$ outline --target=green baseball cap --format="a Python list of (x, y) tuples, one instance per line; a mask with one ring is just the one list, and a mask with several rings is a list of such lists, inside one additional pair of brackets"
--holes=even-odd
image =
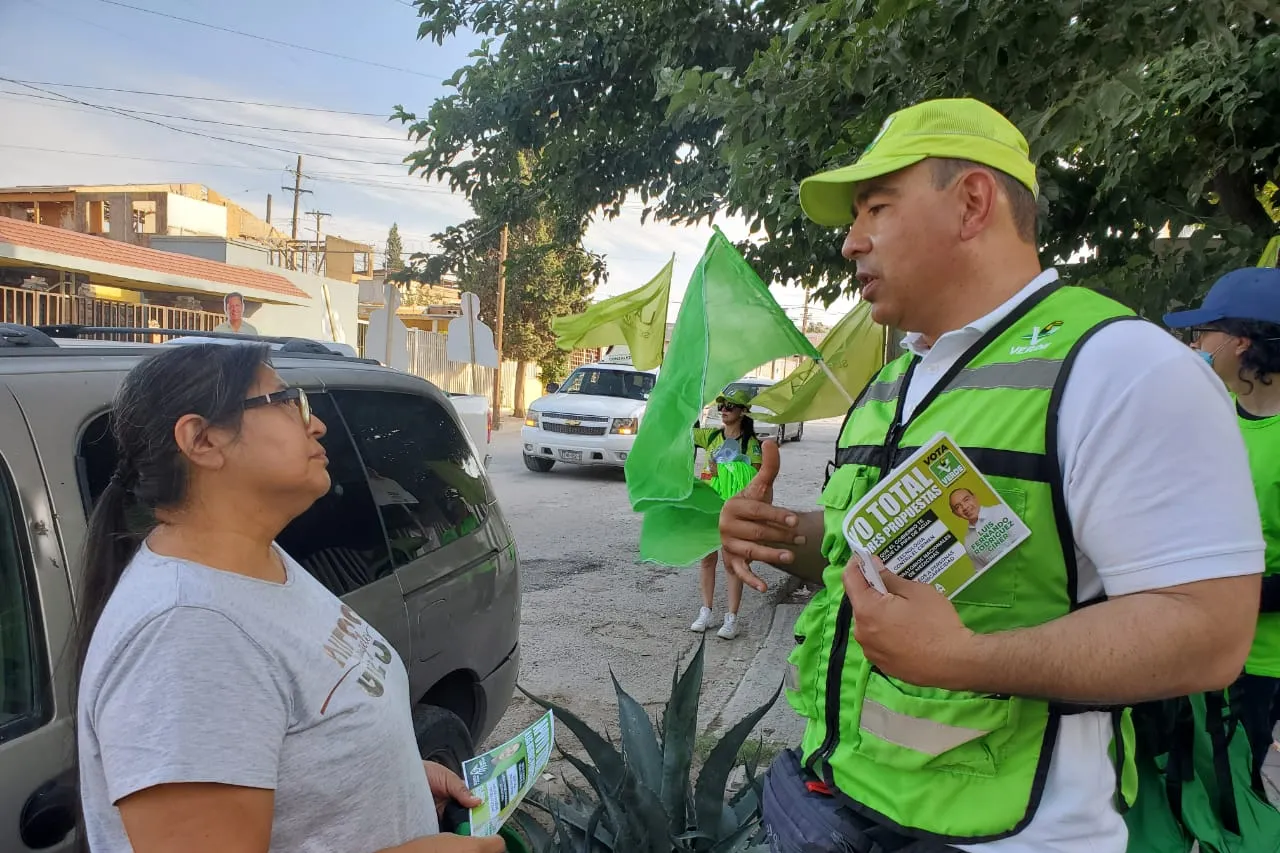
[(723, 404), (727, 403), (741, 407), (745, 409), (750, 408), (751, 404), (751, 399), (745, 390), (737, 389), (726, 394), (722, 394), (716, 397), (716, 404)]
[(805, 214), (817, 224), (834, 227), (848, 225), (853, 221), (854, 184), (901, 170), (929, 158), (954, 158), (977, 162), (1010, 175), (1038, 195), (1035, 166), (1030, 159), (1028, 143), (1017, 127), (992, 107), (973, 99), (939, 99), (925, 101), (894, 113), (883, 124), (878, 133), (854, 164), (809, 177), (800, 183), (800, 201)]

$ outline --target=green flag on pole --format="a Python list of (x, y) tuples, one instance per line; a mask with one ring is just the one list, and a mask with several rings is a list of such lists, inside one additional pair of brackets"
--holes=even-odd
[(582, 313), (552, 320), (552, 328), (558, 337), (555, 345), (562, 349), (597, 348), (623, 344), (629, 348), (633, 366), (640, 370), (652, 370), (662, 363), (674, 256), (651, 281), (639, 288), (595, 304)]
[(819, 354), (781, 309), (767, 288), (727, 238), (717, 228), (693, 274), (680, 307), (668, 350), (625, 467), (628, 492), (634, 510), (643, 514), (640, 553), (643, 560), (672, 565), (687, 565), (719, 547), (718, 516), (724, 501), (707, 482), (694, 480), (695, 453), (692, 430), (704, 407), (727, 385), (766, 361), (797, 354), (816, 358)]
[(872, 321), (870, 304), (862, 301), (831, 329), (817, 348), (822, 361), (805, 361), (777, 383), (757, 395), (753, 400), (753, 406), (769, 410), (772, 414), (753, 415), (759, 420), (775, 423), (795, 423), (844, 415), (852, 404), (851, 394), (855, 394), (883, 367), (887, 329)]

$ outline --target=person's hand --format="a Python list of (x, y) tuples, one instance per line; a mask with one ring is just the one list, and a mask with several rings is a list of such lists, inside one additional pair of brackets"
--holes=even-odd
[(796, 557), (786, 545), (804, 545), (804, 537), (796, 534), (799, 519), (795, 512), (773, 505), (773, 486), (781, 465), (778, 444), (772, 439), (762, 442), (762, 464), (756, 475), (743, 491), (726, 502), (720, 515), (719, 526), (726, 569), (753, 589), (763, 593), (768, 585), (751, 570), (751, 562), (756, 561), (777, 564), (790, 564)]
[(453, 801), (468, 809), (478, 806), (482, 800), (473, 794), (458, 775), (448, 768), (436, 762), (424, 760), (423, 765), (428, 778), (430, 789), (436, 804), (438, 815), (442, 815), (449, 802)]
[(877, 556), (871, 560), (887, 590), (885, 595), (871, 587), (862, 572), (859, 557), (855, 554), (845, 568), (842, 580), (854, 612), (854, 637), (869, 662), (885, 673), (915, 685), (958, 690), (966, 689), (963, 662), (967, 659), (976, 635), (964, 625), (951, 602), (930, 584), (904, 579), (887, 570)]

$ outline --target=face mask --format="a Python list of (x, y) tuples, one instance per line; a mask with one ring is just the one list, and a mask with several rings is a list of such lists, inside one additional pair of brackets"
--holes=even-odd
[(1208, 352), (1201, 350), (1197, 350), (1198, 355), (1203, 359), (1206, 364), (1213, 368), (1214, 364), (1214, 359), (1218, 351), (1219, 351), (1226, 345), (1227, 341), (1225, 341), (1212, 351)]

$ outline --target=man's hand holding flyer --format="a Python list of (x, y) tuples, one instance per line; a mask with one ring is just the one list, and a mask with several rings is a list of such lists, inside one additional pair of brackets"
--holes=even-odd
[(844, 522), (844, 534), (863, 565), (864, 575), (875, 572), (867, 552), (880, 558), (888, 570), (903, 578), (930, 584), (951, 599), (1030, 535), (1030, 530), (1000, 497), (978, 469), (944, 432), (938, 434), (882, 480), (848, 512)]

